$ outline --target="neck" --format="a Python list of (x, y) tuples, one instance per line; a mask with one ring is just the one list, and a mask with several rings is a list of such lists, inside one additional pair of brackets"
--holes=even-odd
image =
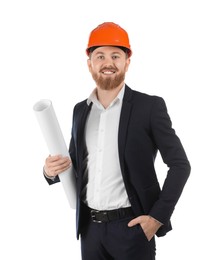
[(120, 84), (117, 88), (109, 90), (103, 90), (99, 87), (97, 85), (97, 97), (99, 101), (103, 106), (105, 108), (107, 108), (111, 103), (117, 96), (124, 84), (123, 82), (122, 84)]

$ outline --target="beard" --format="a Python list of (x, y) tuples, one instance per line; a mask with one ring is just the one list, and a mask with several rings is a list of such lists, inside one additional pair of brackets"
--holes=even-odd
[(125, 77), (125, 72), (120, 72), (120, 73), (115, 75), (115, 78), (113, 75), (109, 76), (105, 75), (105, 76), (100, 75), (94, 72), (91, 72), (93, 78), (97, 85), (98, 86), (103, 90), (112, 90), (120, 86), (120, 84), (124, 81)]

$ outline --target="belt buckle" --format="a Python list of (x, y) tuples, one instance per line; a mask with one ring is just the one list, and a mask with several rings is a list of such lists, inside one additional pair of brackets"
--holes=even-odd
[(102, 221), (96, 219), (96, 213), (97, 213), (101, 212), (97, 210), (91, 210), (91, 217), (93, 222), (96, 223), (102, 223)]

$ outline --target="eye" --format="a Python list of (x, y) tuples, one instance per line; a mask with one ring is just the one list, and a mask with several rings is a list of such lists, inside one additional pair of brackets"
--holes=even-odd
[(97, 59), (102, 60), (104, 59), (104, 56), (103, 55), (99, 55), (98, 57), (97, 55)]
[(113, 55), (112, 58), (114, 60), (118, 59), (120, 57), (117, 55)]

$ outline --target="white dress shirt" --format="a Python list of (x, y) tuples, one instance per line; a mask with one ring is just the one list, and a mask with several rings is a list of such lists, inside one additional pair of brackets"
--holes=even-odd
[(85, 136), (88, 154), (86, 159), (87, 163), (87, 177), (85, 189), (86, 194), (85, 201), (89, 207), (98, 210), (110, 210), (125, 207), (129, 207), (130, 203), (126, 191), (121, 172), (118, 151), (118, 131), (120, 115), (125, 87), (125, 85), (116, 97), (106, 109), (101, 105), (96, 96), (96, 88), (91, 94), (87, 101), (88, 104), (93, 103), (91, 110), (86, 122)]

